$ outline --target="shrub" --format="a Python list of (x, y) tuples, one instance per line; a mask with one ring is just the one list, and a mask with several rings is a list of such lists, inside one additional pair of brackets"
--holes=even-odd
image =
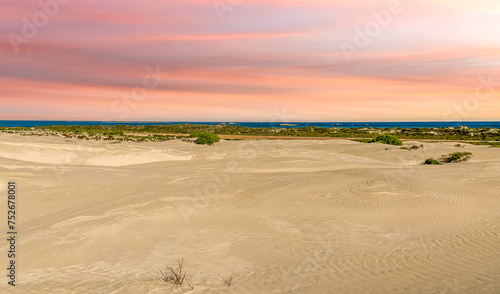
[(411, 151), (412, 150), (406, 147), (402, 147), (399, 149)]
[(403, 145), (402, 141), (395, 137), (396, 136), (388, 135), (382, 135), (378, 137), (372, 140), (374, 141), (371, 142), (376, 142), (393, 145), (397, 145), (399, 146)]
[(432, 158), (428, 158), (430, 159), (426, 159), (424, 163), (424, 164), (429, 165), (440, 165), (442, 164), (438, 161)]
[(216, 134), (211, 133), (207, 132), (203, 132), (201, 133), (195, 134), (191, 134), (190, 137), (193, 138), (197, 138), (196, 143), (199, 144), (206, 144), (211, 145), (216, 142), (219, 142), (220, 140), (219, 136)]
[(354, 141), (364, 143), (372, 143), (375, 141), (372, 139), (355, 139), (351, 140)]
[(472, 153), (468, 152), (453, 152), (455, 153), (450, 153), (445, 159), (446, 162), (461, 162), (469, 160), (472, 156)]

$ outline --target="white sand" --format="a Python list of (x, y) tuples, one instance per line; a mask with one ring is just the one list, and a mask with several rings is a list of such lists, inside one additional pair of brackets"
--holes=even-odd
[[(467, 145), (463, 148), (455, 148), (453, 143), (424, 143), (425, 149), (405, 151), (393, 146), (337, 140), (329, 141), (225, 141), (213, 146), (201, 146), (179, 141), (156, 143), (110, 143), (47, 137), (27, 137), (0, 133), (0, 203), (6, 203), (6, 181), (16, 181), (18, 187), (19, 239), (17, 287), (9, 287), (4, 273), (0, 293), (355, 293), (500, 293), (500, 148)], [(150, 274), (183, 257), (194, 288), (174, 289), (153, 278)], [(470, 151), (475, 155), (470, 162), (440, 166), (421, 166), (423, 160), (456, 151)], [(233, 271), (235, 278), (231, 288), (223, 287), (218, 275), (229, 276)], [(6, 241), (0, 244), (1, 268), (7, 267)], [(5, 233), (7, 207), (3, 204), (0, 215)]]

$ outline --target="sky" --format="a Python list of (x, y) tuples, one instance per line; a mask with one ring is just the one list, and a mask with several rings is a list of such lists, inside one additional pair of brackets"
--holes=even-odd
[(193, 121), (383, 121), (500, 120), (500, 2), (496, 0), (362, 0), (341, 1), (335, 0), (185, 0), (181, 1), (147, 0), (84, 0), (3, 0), (0, 15), (0, 120)]

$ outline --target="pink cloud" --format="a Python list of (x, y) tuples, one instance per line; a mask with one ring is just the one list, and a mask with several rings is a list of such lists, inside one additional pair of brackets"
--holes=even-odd
[[(363, 30), (367, 23), (374, 20), (373, 13), (386, 9), (388, 1), (301, 1), (297, 0), (285, 1), (246, 0), (225, 13), (224, 21), (220, 19), (211, 1), (192, 0), (173, 3), (162, 1), (72, 1), (60, 7), (58, 13), (14, 54), (8, 33), (21, 34), (24, 16), (29, 19), (41, 9), (36, 1), (21, 2), (8, 0), (4, 8), (5, 17), (0, 27), (0, 80), (5, 87), (0, 99), (5, 107), (0, 109), (3, 118), (97, 119), (116, 116), (110, 109), (111, 103), (136, 86), (141, 85), (147, 66), (161, 65), (164, 82), (148, 92), (148, 99), (130, 111), (129, 119), (200, 120), (268, 120), (272, 109), (287, 106), (302, 120), (354, 120), (359, 117), (364, 120), (441, 119), (444, 110), (473, 93), (480, 75), (493, 74), (500, 81), (500, 41), (493, 35), (499, 28), (500, 4), (486, 0), (473, 3), (462, 1), (401, 1), (402, 12), (391, 17), (391, 22), (347, 63), (339, 44), (345, 42), (353, 44), (357, 28)], [(498, 119), (491, 107), (498, 107), (498, 99), (489, 99), (470, 117), (477, 119)]]

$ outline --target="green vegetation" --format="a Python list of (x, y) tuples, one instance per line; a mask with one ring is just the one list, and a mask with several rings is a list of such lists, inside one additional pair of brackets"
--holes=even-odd
[(440, 165), (442, 164), (438, 161), (432, 158), (428, 158), (430, 159), (426, 159), (424, 163), (426, 165)]
[[(403, 145), (402, 141), (395, 137), (396, 136), (389, 135), (385, 134), (387, 135), (381, 135), (371, 141), (385, 144), (393, 145), (397, 145), (399, 146)], [(404, 148), (406, 148), (405, 146)]]
[(445, 155), (441, 156), (444, 158), (439, 159), (439, 161), (432, 158), (426, 159), (425, 163), (423, 164), (432, 165), (440, 165), (443, 163), (454, 163), (463, 162), (468, 160), (472, 157), (472, 153), (468, 152), (455, 152), (453, 153), (448, 154), (450, 155)]
[(373, 139), (352, 139), (352, 141), (354, 141), (364, 143), (372, 143), (373, 141)]
[(200, 132), (202, 133), (195, 134), (191, 134), (190, 137), (193, 138), (197, 138), (196, 143), (199, 144), (204, 144), (213, 145), (213, 143), (221, 141), (220, 140), (219, 135), (211, 133), (207, 132)]
[(417, 150), (424, 147), (422, 146), (424, 145), (416, 146), (418, 145), (413, 145), (413, 146), (409, 148), (407, 147), (402, 147), (399, 149), (411, 151), (413, 150)]
[(469, 144), (476, 145), (488, 145), (492, 147), (500, 147), (500, 142), (468, 142)]
[(23, 127), (0, 127), (0, 131), (7, 131), (9, 133), (13, 133), (13, 131), (29, 131), (30, 129), (31, 128)]
[(468, 152), (453, 152), (455, 153), (451, 153), (447, 156), (443, 156), (445, 162), (453, 163), (466, 161), (470, 159), (472, 157), (472, 153)]
[[(251, 128), (233, 125), (206, 125), (184, 124), (162, 125), (129, 125), (123, 124), (114, 126), (95, 125), (91, 126), (64, 125), (48, 126), (38, 126), (33, 128), (19, 127), (10, 128), (0, 127), (1, 132), (11, 132), (32, 135), (47, 134), (60, 136), (64, 133), (71, 136), (80, 135), (86, 136), (93, 140), (102, 140), (111, 136), (116, 140), (130, 140), (135, 141), (136, 137), (125, 134), (129, 133), (172, 134), (188, 134), (207, 132), (220, 135), (280, 136), (301, 137), (330, 137), (357, 138), (358, 141), (369, 142), (384, 135), (396, 137), (400, 139), (411, 139), (418, 140), (422, 139), (443, 140), (465, 140), (475, 144), (500, 147), (500, 129), (484, 128), (473, 129), (464, 127), (434, 128), (359, 128), (345, 128), (337, 127), (323, 128), (314, 126), (297, 128)], [(176, 135), (164, 136), (169, 139)], [(149, 141), (154, 138), (144, 138)], [(153, 140), (161, 140), (159, 137)]]

